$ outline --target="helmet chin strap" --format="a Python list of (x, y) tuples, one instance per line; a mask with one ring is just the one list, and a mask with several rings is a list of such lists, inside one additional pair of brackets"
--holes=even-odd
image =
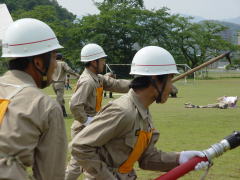
[(158, 93), (158, 95), (156, 99), (156, 103), (161, 103), (162, 101), (162, 95), (166, 86), (167, 80), (167, 78), (164, 78), (162, 81), (162, 86), (160, 91), (159, 88), (157, 86), (157, 81), (155, 79), (151, 79), (153, 85), (157, 91)]
[(34, 68), (41, 74), (42, 78), (40, 85), (41, 90), (42, 89), (48, 86), (47, 79), (48, 81), (47, 75), (50, 63), (50, 62), (49, 58), (48, 60), (44, 61), (44, 65), (46, 69), (44, 72), (37, 67), (34, 61), (32, 61)]

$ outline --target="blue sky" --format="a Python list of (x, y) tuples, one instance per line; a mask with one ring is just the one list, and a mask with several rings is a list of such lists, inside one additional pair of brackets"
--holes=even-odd
[[(240, 0), (144, 0), (145, 7), (149, 9), (158, 9), (164, 6), (168, 7), (170, 9), (170, 13), (177, 13), (190, 15), (195, 16), (200, 16), (207, 19), (225, 19), (239, 17), (240, 15)], [(89, 14), (94, 14), (98, 13), (98, 11), (91, 0), (56, 0), (60, 3), (59, 4), (75, 14), (79, 16), (81, 16)], [(95, 0), (98, 1), (102, 1), (100, 0)]]

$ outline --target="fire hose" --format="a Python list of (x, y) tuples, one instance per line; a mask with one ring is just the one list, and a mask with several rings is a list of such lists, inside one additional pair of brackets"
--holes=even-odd
[(226, 137), (218, 143), (214, 144), (209, 148), (203, 151), (203, 152), (205, 155), (205, 157), (195, 157), (191, 159), (187, 162), (180, 165), (161, 176), (155, 179), (156, 180), (175, 180), (183, 176), (194, 169), (197, 164), (202, 161), (207, 161), (211, 162), (212, 160), (213, 159), (220, 156), (225, 152), (228, 150), (230, 150), (240, 146), (240, 131), (234, 131), (232, 134)]

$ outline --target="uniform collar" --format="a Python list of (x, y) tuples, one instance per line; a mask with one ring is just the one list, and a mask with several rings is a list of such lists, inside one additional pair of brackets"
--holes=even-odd
[(85, 69), (83, 73), (86, 74), (90, 75), (94, 80), (98, 82), (99, 79), (97, 74), (96, 74), (92, 72), (86, 68)]
[(147, 119), (149, 117), (149, 113), (148, 113), (149, 111), (147, 107), (147, 110), (141, 102), (138, 96), (134, 91), (133, 89), (130, 89), (128, 93), (129, 97), (130, 97), (137, 108), (140, 114), (143, 119)]
[(37, 86), (33, 78), (27, 73), (23, 71), (17, 70), (11, 70), (7, 71), (4, 75), (7, 79), (9, 79), (9, 83), (11, 83), (10, 81), (13, 80), (13, 83), (17, 85), (28, 84), (34, 87), (38, 87)]

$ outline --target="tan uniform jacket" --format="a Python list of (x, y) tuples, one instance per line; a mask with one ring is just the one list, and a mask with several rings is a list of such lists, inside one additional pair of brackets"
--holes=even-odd
[(75, 92), (72, 96), (70, 103), (70, 109), (74, 116), (75, 120), (79, 121), (74, 123), (76, 126), (86, 121), (88, 116), (92, 117), (96, 115), (96, 89), (99, 87), (103, 86), (103, 89), (106, 90), (110, 91), (123, 93), (128, 92), (129, 88), (130, 81), (128, 80), (119, 80), (112, 78), (108, 76), (101, 75), (99, 74), (97, 75), (91, 72), (85, 68), (85, 69), (81, 75), (77, 83), (77, 88)]
[[(32, 166), (34, 177), (38, 180), (64, 180), (64, 175), (67, 145), (65, 126), (60, 106), (48, 96), (44, 94), (37, 88), (35, 83), (31, 76), (21, 71), (14, 70), (12, 71), (8, 71), (4, 76), (0, 77), (0, 82), (5, 83), (19, 85), (30, 84), (32, 87), (26, 87), (15, 96), (11, 100), (6, 113), (0, 126), (0, 155), (4, 154), (17, 157), (24, 165), (29, 167)], [(20, 176), (25, 176), (22, 168), (18, 164), (14, 163), (12, 165), (6, 166), (6, 158), (0, 157), (0, 179), (13, 180), (24, 180)], [(15, 87), (0, 85), (0, 99), (6, 97), (13, 91)]]
[[(74, 157), (89, 174), (98, 180), (112, 180), (117, 178), (121, 180), (132, 180), (136, 178), (134, 170), (126, 174), (122, 174), (117, 171), (120, 165), (127, 160), (136, 143), (138, 137), (136, 133), (139, 130), (150, 131), (153, 127), (151, 116), (148, 111), (140, 102), (135, 92), (131, 89), (127, 94), (111, 102), (102, 109), (94, 118), (93, 122), (86, 127), (79, 133), (75, 137), (72, 142), (72, 154)], [(159, 133), (155, 129), (154, 131), (151, 140), (147, 148), (142, 155), (138, 162), (140, 167), (147, 170), (154, 170), (167, 171), (177, 166), (178, 164), (177, 153), (168, 153), (157, 150), (154, 146), (159, 137)]]
[(57, 60), (57, 66), (54, 73), (52, 77), (54, 82), (65, 82), (66, 76), (67, 73), (71, 74), (75, 76), (79, 76), (78, 75), (75, 71), (70, 68), (66, 62), (59, 60)]

